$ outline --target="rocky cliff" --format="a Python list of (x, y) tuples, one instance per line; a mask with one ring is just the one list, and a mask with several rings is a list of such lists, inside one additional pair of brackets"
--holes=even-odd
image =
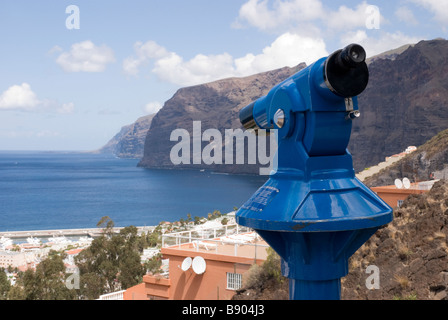
[[(370, 79), (368, 87), (359, 97), (361, 117), (354, 122), (351, 140), (348, 149), (353, 154), (354, 166), (357, 172), (383, 161), (385, 157), (399, 152), (410, 145), (421, 145), (441, 131), (448, 128), (448, 44), (446, 40), (439, 39), (428, 41), (422, 41), (414, 45), (404, 46), (369, 59)], [(178, 141), (170, 141), (170, 135), (173, 130), (182, 128), (187, 130), (192, 140), (192, 121), (202, 121), (202, 132), (209, 128), (216, 128), (223, 134), (224, 129), (241, 128), (238, 117), (239, 110), (255, 99), (266, 94), (271, 87), (306, 66), (302, 64), (294, 68), (284, 68), (243, 78), (226, 79), (206, 84), (180, 89), (171, 99), (167, 101), (162, 109), (154, 118), (151, 130), (146, 137), (144, 155), (139, 165), (146, 167), (175, 168), (170, 159), (170, 150)], [(239, 173), (257, 173), (259, 165), (226, 165), (208, 166), (203, 164), (193, 166), (198, 170), (204, 168), (219, 171)], [(180, 165), (176, 168), (187, 168), (193, 165)]]
[[(179, 143), (179, 140), (170, 141), (171, 133), (177, 129), (185, 129), (188, 133), (192, 142), (193, 136), (193, 121), (201, 121), (201, 133), (208, 129), (219, 129), (224, 143), (225, 130), (242, 128), (239, 119), (239, 110), (254, 100), (266, 94), (275, 85), (305, 67), (305, 63), (293, 68), (288, 67), (243, 78), (231, 78), (205, 84), (179, 89), (172, 98), (165, 103), (163, 107), (153, 119), (152, 126), (146, 138), (144, 156), (139, 165), (144, 167), (173, 168), (173, 164), (170, 159), (170, 154), (172, 147)], [(189, 164), (180, 164), (175, 168), (192, 168), (199, 169), (203, 168), (211, 170), (235, 173), (258, 173), (259, 164), (254, 164), (238, 165), (228, 163), (220, 165), (193, 164), (191, 160)], [(210, 143), (203, 142), (201, 150)], [(223, 157), (226, 151), (222, 150)]]
[(383, 161), (385, 157), (400, 152), (410, 145), (421, 145), (443, 130), (448, 129), (448, 53), (448, 40), (434, 40), (430, 41), (422, 41), (397, 55), (392, 59), (376, 59), (369, 64), (370, 78), (368, 87), (359, 97), (361, 117), (355, 121), (349, 149), (353, 155), (355, 170), (359, 171)]
[(154, 114), (146, 116), (140, 118), (134, 123), (123, 127), (106, 145), (101, 148), (98, 152), (103, 153), (111, 153), (121, 158), (132, 158), (139, 159), (143, 157), (144, 147), (144, 143), (153, 118), (155, 115)]

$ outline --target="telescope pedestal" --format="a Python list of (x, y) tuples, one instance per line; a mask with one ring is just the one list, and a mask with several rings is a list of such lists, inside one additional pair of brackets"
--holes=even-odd
[(340, 300), (341, 294), (341, 283), (340, 279), (336, 279), (320, 281), (310, 281), (294, 279), (289, 279), (289, 294), (290, 300)]
[(353, 170), (341, 164), (351, 164), (351, 157), (348, 153), (343, 156), (329, 157), (324, 161), (318, 157), (306, 159), (303, 174), (292, 173), (291, 170), (274, 172), (271, 177), (236, 213), (236, 223), (252, 228), (278, 253), (282, 260), (282, 274), (290, 280), (290, 299), (340, 299), (340, 279), (348, 274), (348, 260), (379, 228), (392, 220), (392, 209), (372, 191), (355, 178)]

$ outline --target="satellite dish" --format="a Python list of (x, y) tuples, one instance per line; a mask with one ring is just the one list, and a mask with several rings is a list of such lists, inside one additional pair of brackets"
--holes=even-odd
[(198, 256), (194, 258), (192, 262), (192, 267), (194, 272), (199, 275), (204, 273), (206, 269), (206, 263), (204, 259), (202, 257)]
[(183, 271), (187, 271), (191, 266), (192, 264), (192, 258), (190, 257), (188, 257), (184, 259), (182, 263), (181, 268)]
[(399, 179), (395, 179), (395, 184), (396, 188), (401, 189), (403, 188), (403, 184), (401, 180)]
[(409, 189), (411, 185), (410, 180), (408, 178), (404, 178), (403, 180), (403, 184), (404, 188)]

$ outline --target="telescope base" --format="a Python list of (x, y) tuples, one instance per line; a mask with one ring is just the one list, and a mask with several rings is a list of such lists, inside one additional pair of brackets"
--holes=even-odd
[(289, 294), (290, 300), (340, 300), (341, 292), (341, 282), (339, 277), (338, 279), (334, 279), (321, 281), (313, 281), (294, 279), (289, 279)]

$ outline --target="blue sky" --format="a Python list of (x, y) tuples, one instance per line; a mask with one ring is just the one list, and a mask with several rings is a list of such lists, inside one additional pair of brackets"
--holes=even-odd
[[(1, 0), (0, 5), (0, 150), (92, 150), (101, 147), (123, 126), (134, 122), (137, 118), (158, 110), (179, 88), (234, 76), (244, 76), (285, 66), (293, 66), (303, 62), (310, 63), (352, 42), (363, 44), (369, 56), (410, 43), (446, 36), (448, 28), (448, 1), (432, 0), (366, 1), (284, 0), (129, 0), (125, 1)], [(70, 5), (75, 5), (79, 12), (72, 11)], [(72, 28), (78, 21), (79, 28)]]

